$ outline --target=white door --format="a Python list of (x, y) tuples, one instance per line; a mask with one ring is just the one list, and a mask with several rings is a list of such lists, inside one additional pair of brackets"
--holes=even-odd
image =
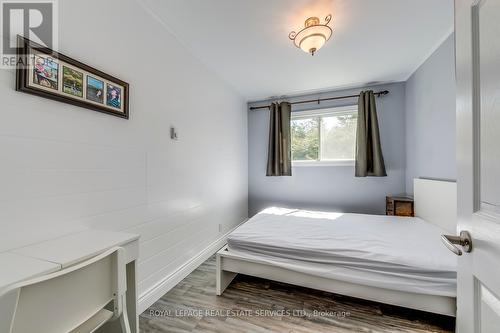
[(457, 331), (461, 333), (483, 332), (494, 333), (500, 332), (500, 0), (455, 0), (457, 100), (457, 149), (458, 171), (458, 232), (470, 231), (472, 248), (469, 254), (464, 247), (457, 246), (464, 252), (459, 258), (457, 309)]

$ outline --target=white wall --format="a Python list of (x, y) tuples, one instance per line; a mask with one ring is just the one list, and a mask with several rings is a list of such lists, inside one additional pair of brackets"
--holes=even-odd
[[(143, 294), (232, 227), (247, 218), (247, 126), (246, 105), (243, 99), (195, 58), (134, 0), (81, 1), (59, 0), (60, 52), (130, 82), (130, 121), (14, 91), (15, 71), (0, 70), (0, 232), (16, 230), (31, 242), (84, 227), (127, 231), (140, 234), (139, 291)], [(169, 125), (176, 125), (179, 131), (180, 141), (174, 142), (169, 139)], [(220, 233), (219, 224), (224, 226)]]
[(456, 122), (455, 109), (456, 94), (455, 73), (454, 35), (452, 33), (443, 43), (413, 74), (406, 83), (406, 189), (407, 193), (413, 193), (413, 179), (418, 177), (456, 180), (456, 145), (455, 138), (456, 132), (455, 128)]
[[(385, 214), (385, 195), (405, 193), (405, 108), (404, 83), (396, 83), (366, 88), (377, 91), (386, 89), (390, 91), (389, 95), (377, 99), (378, 113), (382, 146), (388, 177), (376, 177), (358, 178), (354, 177), (354, 166), (321, 166), (293, 167), (291, 177), (266, 177), (267, 146), (268, 142), (269, 111), (265, 109), (248, 112), (249, 158), (249, 214), (252, 215), (264, 208), (273, 205), (285, 206), (310, 209), (320, 209), (364, 213)], [(359, 88), (333, 92), (303, 96), (290, 99), (311, 99), (356, 94), (363, 89)], [(320, 107), (328, 107), (357, 104), (357, 99), (323, 102)], [(299, 111), (309, 108), (317, 108), (316, 104), (294, 105), (292, 111)], [(267, 100), (249, 105), (260, 105), (268, 103)]]

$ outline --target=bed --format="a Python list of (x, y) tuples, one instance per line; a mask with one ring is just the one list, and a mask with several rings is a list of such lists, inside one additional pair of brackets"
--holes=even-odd
[(239, 227), (229, 235), (227, 245), (217, 253), (217, 294), (221, 295), (235, 276), (239, 273), (360, 298), (451, 316), (456, 314), (456, 257), (441, 244), (440, 234), (455, 232), (456, 218), (456, 183), (421, 179), (414, 179), (415, 218), (310, 211), (273, 207), (264, 210)]

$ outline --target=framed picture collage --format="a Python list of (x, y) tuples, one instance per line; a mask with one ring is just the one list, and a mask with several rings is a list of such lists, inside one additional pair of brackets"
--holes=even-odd
[(25, 38), (18, 36), (18, 56), (20, 60), (17, 67), (16, 90), (68, 103), (128, 119), (129, 115), (128, 101), (129, 97), (129, 85), (125, 82), (59, 53), (37, 44)]

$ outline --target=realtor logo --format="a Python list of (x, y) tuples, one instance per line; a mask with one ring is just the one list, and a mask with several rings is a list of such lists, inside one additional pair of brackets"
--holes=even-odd
[(57, 5), (56, 0), (34, 0), (30, 1), (12, 0), (0, 0), (0, 6), (1, 34), (2, 38), (1, 43), (1, 67), (6, 68), (10, 68), (15, 67), (17, 50), (17, 35), (23, 36), (37, 43), (52, 49), (57, 49)]

